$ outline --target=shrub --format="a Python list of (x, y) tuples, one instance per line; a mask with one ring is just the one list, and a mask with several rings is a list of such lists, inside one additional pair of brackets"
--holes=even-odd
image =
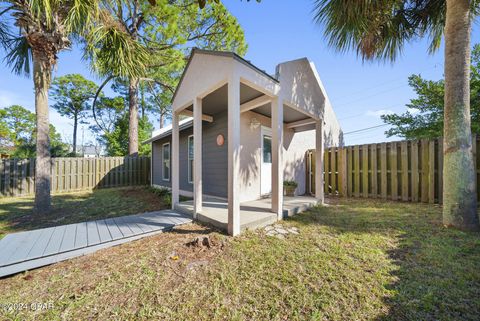
[(160, 196), (161, 197), (165, 197), (166, 195), (170, 195), (171, 193), (169, 189), (165, 187), (156, 187), (152, 186), (148, 188), (150, 189), (149, 190), (156, 195)]
[(171, 205), (171, 192), (168, 188), (164, 187), (158, 187), (150, 186), (149, 189), (149, 191), (158, 196), (162, 199), (163, 203), (168, 207), (172, 206)]
[(164, 203), (167, 207), (171, 207), (171, 195), (170, 193), (165, 195), (164, 195), (163, 199)]
[(283, 185), (286, 186), (291, 186), (296, 188), (298, 186), (297, 182), (296, 182), (292, 180), (287, 180), (283, 182)]

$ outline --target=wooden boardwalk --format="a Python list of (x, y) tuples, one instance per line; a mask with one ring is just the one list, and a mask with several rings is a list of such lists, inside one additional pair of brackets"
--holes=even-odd
[(6, 276), (47, 265), (71, 258), (94, 252), (100, 249), (110, 247), (172, 229), (174, 226), (192, 222), (191, 218), (175, 211), (169, 210), (159, 211), (79, 223), (46, 228), (10, 234), (0, 240), (0, 277)]

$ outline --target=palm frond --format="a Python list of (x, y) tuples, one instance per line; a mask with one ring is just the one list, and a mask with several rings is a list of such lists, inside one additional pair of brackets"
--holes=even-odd
[(71, 0), (71, 6), (65, 19), (65, 23), (68, 33), (80, 34), (87, 30), (88, 28), (97, 17), (99, 10), (99, 0)]
[(441, 40), (443, 34), (446, 17), (446, 0), (431, 0), (425, 1), (421, 1), (415, 2), (415, 5), (411, 9), (411, 15), (412, 23), (418, 30), (419, 37), (427, 35), (430, 41), (429, 49), (429, 53), (433, 53), (440, 48)]
[(342, 52), (353, 50), (365, 60), (377, 59), (394, 61), (401, 52), (406, 42), (425, 35), (429, 36), (431, 41), (430, 48), (431, 53), (439, 47), (445, 21), (445, 0), (386, 0), (382, 1), (360, 0), (315, 0), (314, 21), (324, 27), (324, 33), (329, 45)]
[(8, 48), (9, 50), (4, 60), (5, 60), (6, 64), (11, 68), (14, 73), (28, 77), (30, 74), (32, 58), (32, 54), (31, 49), (25, 37), (20, 36), (12, 39), (8, 42)]
[(4, 49), (8, 48), (8, 43), (11, 38), (10, 30), (9, 30), (8, 26), (5, 22), (1, 21), (0, 22), (0, 47), (3, 47)]
[(7, 7), (0, 7), (0, 47), (2, 47), (6, 50), (8, 48), (8, 44), (12, 36), (10, 28), (6, 18), (5, 17), (13, 7), (14, 6), (9, 6)]
[[(61, 5), (61, 0), (29, 0), (28, 3), (29, 10), (31, 11), (32, 16), (43, 21), (49, 28), (53, 24), (56, 16), (57, 10)], [(25, 6), (25, 4), (22, 5)]]
[(116, 77), (142, 77), (145, 73), (146, 65), (148, 61), (148, 53), (142, 45), (133, 40), (129, 34), (121, 30), (114, 24), (105, 23), (105, 21), (92, 29), (86, 34), (85, 42), (84, 59), (90, 61), (93, 70), (103, 77), (113, 76)]

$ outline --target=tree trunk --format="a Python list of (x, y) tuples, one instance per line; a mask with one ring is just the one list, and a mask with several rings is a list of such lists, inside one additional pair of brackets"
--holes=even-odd
[(76, 158), (77, 154), (77, 134), (78, 116), (76, 112), (74, 115), (73, 138), (73, 154)]
[(36, 136), (36, 155), (35, 178), (35, 212), (39, 214), (46, 214), (50, 211), (51, 203), (51, 198), (50, 194), (51, 186), (50, 170), (51, 172), (50, 152), (49, 129), (49, 118), (48, 91), (51, 80), (51, 66), (49, 62), (39, 58), (33, 55), (34, 68), (33, 72), (35, 92), (36, 124), (37, 129)]
[(159, 123), (160, 121), (159, 127), (160, 125), (160, 129), (164, 128), (164, 116), (162, 112), (160, 115)]
[(138, 79), (131, 78), (129, 84), (129, 155), (134, 156), (138, 155), (138, 87), (139, 83)]
[(142, 119), (144, 118), (145, 114), (145, 90), (142, 85), (141, 92), (141, 115)]
[(469, 8), (471, 2), (467, 0), (447, 0), (445, 35), (445, 95), (444, 124), (444, 163), (443, 174), (444, 178), (443, 189), (443, 223), (447, 226), (453, 226), (461, 229), (472, 230), (478, 229), (479, 223), (477, 212), (476, 179), (476, 173), (473, 161), (470, 113), (470, 44), (471, 20)]

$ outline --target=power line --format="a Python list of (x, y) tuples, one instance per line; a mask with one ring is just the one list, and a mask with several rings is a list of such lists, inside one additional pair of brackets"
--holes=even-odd
[[(347, 96), (343, 96), (336, 101), (340, 100), (341, 101), (345, 99), (360, 93), (365, 93), (366, 91), (370, 91), (370, 90), (385, 86), (385, 85), (400, 81), (401, 80), (405, 80), (405, 76), (400, 76), (381, 83), (377, 85), (371, 86), (351, 93)], [(433, 69), (437, 69), (437, 67), (442, 67), (443, 65), (442, 63), (438, 62), (439, 63), (435, 63), (432, 67), (423, 69), (417, 72), (421, 74), (422, 72), (429, 71)], [(345, 103), (340, 103), (341, 106)]]
[(379, 92), (372, 94), (368, 96), (365, 96), (361, 98), (344, 103), (335, 106), (335, 108), (337, 108), (342, 107), (348, 105), (364, 100), (381, 95), (385, 93), (389, 92), (408, 86), (408, 84), (405, 84), (403, 85)]
[(383, 124), (375, 126), (374, 126), (360, 129), (349, 132), (347, 132), (343, 134), (344, 136), (347, 135), (355, 133), (357, 133), (374, 129), (390, 125), (388, 124)]
[(362, 114), (358, 114), (345, 117), (337, 119), (339, 120), (337, 121), (349, 119), (357, 117), (363, 116), (366, 114), (364, 113), (360, 113)]

